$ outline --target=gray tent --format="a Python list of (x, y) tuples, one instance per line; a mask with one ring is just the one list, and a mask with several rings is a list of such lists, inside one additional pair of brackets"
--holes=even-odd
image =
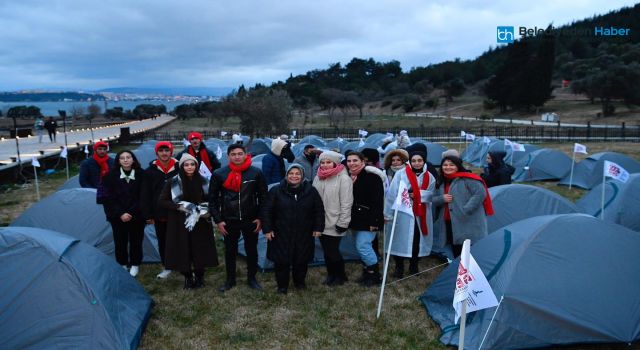
[(558, 180), (564, 178), (570, 171), (572, 162), (571, 158), (561, 151), (546, 148), (536, 150), (528, 154), (525, 158), (521, 158), (514, 166), (516, 169), (512, 179), (517, 182), (551, 180)]
[[(626, 183), (609, 179), (605, 184), (604, 220), (610, 222), (616, 223), (636, 231), (640, 232), (640, 174), (632, 174)], [(602, 184), (599, 184), (586, 194), (575, 204), (584, 212), (599, 218), (601, 217), (602, 195)]]
[[(69, 235), (84, 242), (111, 256), (115, 256), (114, 246), (111, 225), (107, 222), (102, 205), (96, 204), (96, 190), (89, 188), (74, 188), (56, 192), (34, 204), (26, 210), (12, 222), (10, 226), (22, 226), (49, 229)], [(161, 262), (157, 246), (157, 239), (153, 225), (147, 225), (145, 229), (145, 237), (143, 243), (143, 262), (148, 263)]]
[(79, 175), (76, 175), (70, 178), (61, 185), (58, 189), (59, 190), (70, 189), (75, 188), (79, 188), (81, 187), (79, 181)]
[[(640, 285), (633, 280), (640, 272), (640, 255), (636, 252), (640, 242), (640, 234), (624, 227), (606, 222), (584, 214), (567, 214), (563, 215), (542, 216), (520, 221), (491, 234), (471, 247), (471, 253), (486, 276), (498, 300), (504, 296), (482, 349), (518, 349), (581, 343), (629, 343), (640, 340), (640, 309), (638, 305)], [(454, 311), (452, 303), (459, 260), (456, 260), (441, 273), (420, 298), (431, 317), (442, 329), (441, 342), (448, 345), (458, 345), (459, 326), (454, 324)], [(478, 349), (496, 309), (495, 307), (478, 311), (467, 315), (465, 349)]]
[(514, 222), (536, 216), (559, 214), (579, 213), (580, 211), (576, 205), (564, 197), (552, 191), (540, 187), (520, 184), (511, 184), (488, 188), (493, 204), (495, 214), (487, 217), (488, 232), (491, 232)]
[(153, 301), (140, 285), (113, 260), (81, 241), (54, 231), (21, 227), (0, 227), (0, 281), (0, 330), (1, 348), (10, 349), (136, 349), (151, 312)]
[(528, 154), (539, 149), (539, 146), (528, 144), (523, 144), (525, 151), (519, 152), (514, 152), (509, 148), (505, 148), (504, 141), (505, 140), (499, 139), (488, 138), (490, 143), (485, 143), (483, 137), (477, 137), (471, 145), (467, 147), (470, 151), (465, 150), (461, 155), (463, 160), (468, 163), (478, 167), (485, 165), (488, 152), (501, 151), (506, 152), (506, 156), (504, 158), (505, 162), (511, 164), (515, 164), (523, 159), (527, 159)]
[(316, 147), (323, 147), (327, 146), (325, 141), (322, 137), (315, 135), (308, 135), (300, 140), (298, 144), (311, 144), (315, 146)]
[(269, 140), (258, 139), (254, 139), (249, 146), (247, 150), (252, 156), (260, 155), (263, 154), (267, 154), (271, 152), (271, 141)]
[[(585, 189), (591, 189), (603, 181), (602, 180), (604, 166), (604, 161), (606, 160), (617, 163), (630, 173), (636, 173), (640, 172), (640, 162), (637, 161), (625, 155), (614, 152), (602, 152), (591, 155), (574, 166), (573, 181), (571, 185)], [(559, 183), (559, 185), (569, 185), (570, 179), (570, 174), (567, 174)]]
[(419, 143), (424, 144), (427, 148), (427, 161), (436, 166), (440, 165), (442, 157), (442, 153), (448, 149), (439, 144), (422, 140), (421, 139), (413, 140), (412, 144)]

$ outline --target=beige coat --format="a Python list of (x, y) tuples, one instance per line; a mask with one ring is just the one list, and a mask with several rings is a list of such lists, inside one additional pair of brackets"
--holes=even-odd
[(337, 175), (321, 181), (317, 175), (314, 179), (313, 185), (319, 193), (322, 199), (325, 211), (325, 229), (323, 234), (331, 236), (344, 236), (347, 232), (341, 233), (336, 232), (336, 225), (344, 228), (348, 228), (351, 218), (351, 209), (353, 202), (353, 183), (346, 169)]

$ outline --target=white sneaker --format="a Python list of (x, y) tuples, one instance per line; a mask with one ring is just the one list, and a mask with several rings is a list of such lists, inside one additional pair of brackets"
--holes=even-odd
[(124, 270), (128, 271), (128, 269), (127, 265), (123, 265), (121, 266), (125, 269)]
[(132, 266), (129, 272), (132, 277), (136, 277), (139, 271), (139, 267), (137, 266)]
[(161, 279), (165, 279), (170, 275), (172, 271), (170, 270), (165, 269), (157, 275), (157, 278)]

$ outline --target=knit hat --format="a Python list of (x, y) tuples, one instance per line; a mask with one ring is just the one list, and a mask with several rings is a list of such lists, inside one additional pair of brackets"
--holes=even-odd
[(198, 162), (197, 159), (188, 153), (183, 153), (179, 161), (179, 167), (182, 168), (184, 162), (191, 160), (195, 162), (197, 167)]
[(323, 159), (328, 159), (332, 161), (332, 162), (336, 164), (340, 164), (342, 160), (342, 155), (339, 153), (332, 151), (325, 151), (319, 155), (319, 159), (320, 163)]
[(460, 156), (459, 152), (455, 149), (448, 149), (442, 153), (442, 158), (449, 156), (453, 156), (459, 158), (460, 158)]
[(273, 140), (271, 144), (271, 150), (275, 155), (280, 156), (283, 148), (287, 145), (287, 142), (286, 141), (279, 138), (277, 138)]
[(420, 155), (426, 163), (427, 159), (427, 146), (421, 143), (416, 143), (407, 147), (406, 150), (407, 151), (409, 155), (409, 159), (410, 159), (415, 155)]
[(302, 165), (298, 163), (293, 163), (289, 165), (286, 171), (287, 176), (290, 171), (291, 170), (295, 168), (299, 169), (301, 171), (301, 175), (304, 180), (304, 169)]
[(104, 147), (108, 149), (109, 148), (108, 143), (101, 141), (97, 141), (93, 146), (93, 150), (95, 151), (100, 147)]
[(196, 132), (191, 132), (188, 136), (188, 138), (187, 138), (189, 141), (195, 138), (202, 140), (203, 140), (202, 135), (200, 133)]
[(160, 148), (163, 147), (169, 148), (169, 149), (173, 154), (174, 147), (172, 143), (167, 141), (161, 141), (157, 143), (156, 144), (154, 150), (156, 154), (157, 154)]
[(380, 155), (378, 151), (378, 150), (371, 148), (365, 148), (361, 150), (361, 153), (366, 157), (369, 162), (376, 163), (380, 160)]

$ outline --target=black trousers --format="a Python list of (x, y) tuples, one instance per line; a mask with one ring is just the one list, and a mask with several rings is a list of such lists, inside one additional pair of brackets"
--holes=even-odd
[(144, 231), (145, 223), (143, 220), (134, 218), (130, 221), (125, 223), (118, 219), (112, 220), (110, 222), (112, 227), (115, 250), (116, 260), (120, 265), (137, 266), (142, 263), (143, 253), (142, 244), (144, 237)]
[(304, 286), (308, 268), (307, 264), (275, 264), (275, 272), (276, 280), (278, 288), (288, 288), (290, 272), (292, 273), (293, 281), (295, 286)]
[(239, 222), (227, 221), (225, 227), (228, 233), (224, 238), (225, 248), (225, 263), (226, 267), (227, 281), (235, 282), (236, 278), (236, 260), (238, 252), (238, 243), (241, 233), (243, 238), (246, 255), (247, 269), (247, 279), (251, 280), (255, 278), (257, 271), (257, 262), (258, 258), (257, 245), (259, 232), (254, 232), (255, 228), (255, 224), (250, 221), (247, 222), (243, 221)]
[(167, 222), (162, 222), (156, 219), (154, 225), (158, 243), (158, 247), (161, 260), (163, 267), (165, 264), (165, 258), (166, 240)]
[(325, 262), (326, 264), (340, 262), (344, 259), (343, 258), (340, 252), (339, 248), (342, 237), (339, 236), (321, 235), (320, 240), (323, 250)]
[(462, 245), (453, 244), (453, 235), (451, 221), (449, 221), (445, 220), (446, 233), (447, 237), (447, 243), (451, 244), (452, 246), (453, 253), (454, 257), (455, 258), (461, 255), (462, 247)]
[(51, 142), (52, 140), (52, 142), (56, 140), (56, 135), (55, 130), (48, 130), (48, 135), (50, 139)]

